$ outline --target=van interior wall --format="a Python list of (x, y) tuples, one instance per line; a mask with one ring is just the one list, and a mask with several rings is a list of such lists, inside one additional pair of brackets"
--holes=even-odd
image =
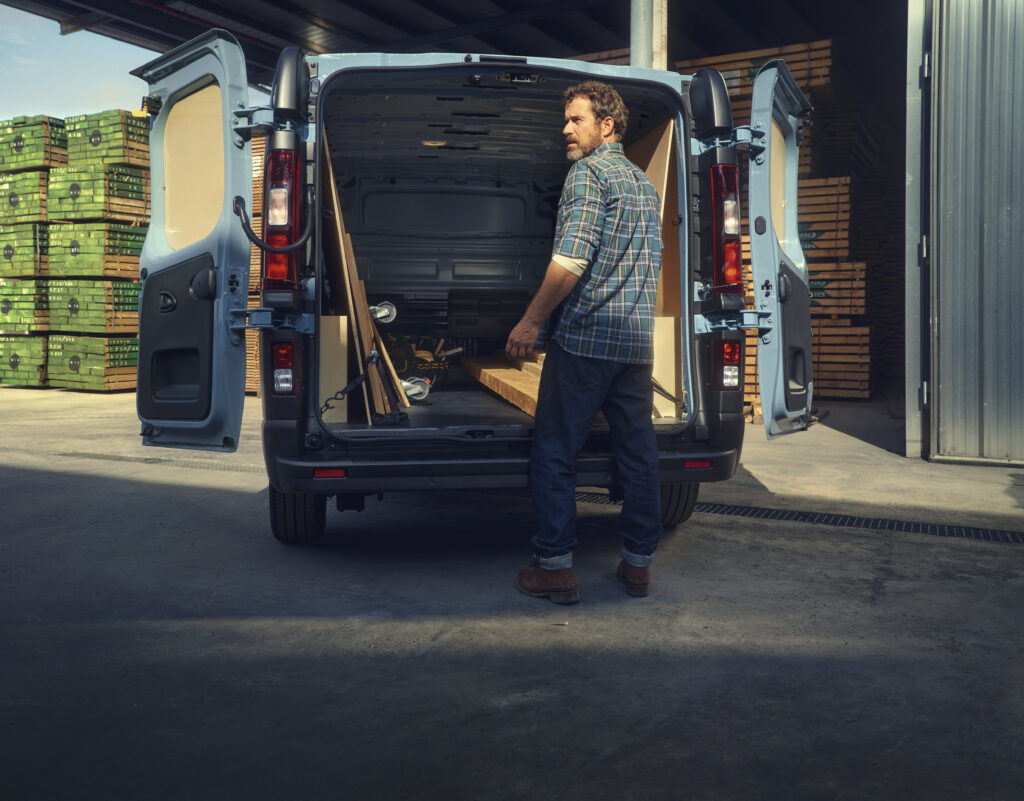
[[(498, 352), (542, 279), (550, 257), (558, 201), (568, 166), (562, 134), (561, 91), (575, 80), (554, 78), (526, 87), (492, 78), (477, 84), (462, 68), (381, 76), (372, 72), (335, 76), (325, 82), (321, 103), (324, 141), (328, 142), (345, 231), (350, 235), (357, 268), (371, 305), (387, 300), (397, 306), (397, 320), (380, 328), (399, 374), (444, 373), (437, 389), (480, 389), (480, 383), (458, 369), (458, 357)], [(626, 142), (634, 159), (649, 171), (664, 199), (671, 192), (665, 213), (666, 238), (678, 237), (675, 174), (669, 106), (654, 93), (633, 92), (630, 98), (631, 123)], [(659, 313), (670, 317), (659, 328), (672, 365), (660, 382), (680, 397), (678, 311), (659, 299)], [(674, 245), (675, 279), (673, 290), (678, 298), (678, 245)], [(333, 299), (333, 314), (346, 314), (340, 298)], [(436, 356), (450, 349), (459, 352), (447, 361)], [(495, 409), (486, 405), (480, 414), (493, 415)]]

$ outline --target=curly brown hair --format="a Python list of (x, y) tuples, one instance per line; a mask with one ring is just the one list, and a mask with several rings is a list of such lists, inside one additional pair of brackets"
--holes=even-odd
[(572, 102), (576, 97), (581, 96), (589, 99), (596, 118), (599, 122), (607, 117), (612, 117), (614, 125), (614, 134), (620, 139), (624, 136), (628, 122), (628, 111), (620, 95), (613, 87), (608, 84), (594, 80), (588, 80), (570, 87), (564, 91), (562, 97), (563, 107)]

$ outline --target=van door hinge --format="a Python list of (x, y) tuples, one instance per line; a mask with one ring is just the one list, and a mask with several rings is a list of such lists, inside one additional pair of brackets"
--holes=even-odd
[(718, 148), (727, 148), (748, 149), (752, 158), (763, 160), (763, 153), (766, 148), (764, 131), (750, 126), (738, 126), (733, 129), (731, 136), (714, 137), (700, 141), (694, 145), (698, 151), (693, 155), (699, 155), (710, 150)]
[(928, 234), (922, 234), (919, 246), (919, 265), (922, 267), (928, 267), (929, 261)]
[(315, 334), (315, 318), (313, 314), (303, 313), (289, 313), (278, 309), (264, 308), (249, 308), (245, 309), (229, 309), (229, 328), (234, 331), (243, 331), (247, 329), (264, 330), (292, 330), (304, 334)]
[(695, 315), (694, 322), (694, 329), (696, 334), (707, 334), (719, 331), (738, 331), (744, 329), (755, 329), (764, 334), (771, 330), (771, 312), (758, 310), (745, 309), (729, 314)]
[(931, 78), (931, 73), (930, 52), (924, 52), (922, 63), (920, 69), (920, 79), (922, 84), (930, 80)]
[(245, 108), (236, 110), (232, 112), (233, 119), (232, 128), (238, 138), (244, 141), (249, 141), (254, 135), (265, 135), (274, 130), (273, 109), (267, 105), (263, 107)]

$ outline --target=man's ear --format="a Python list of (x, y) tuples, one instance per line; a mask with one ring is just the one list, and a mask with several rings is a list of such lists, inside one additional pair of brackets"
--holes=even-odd
[(615, 125), (614, 120), (610, 115), (601, 120), (600, 127), (601, 133), (604, 138), (607, 139), (612, 137), (614, 133), (614, 127)]

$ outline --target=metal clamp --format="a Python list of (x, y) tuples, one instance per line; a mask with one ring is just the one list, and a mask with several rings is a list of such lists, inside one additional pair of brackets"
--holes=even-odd
[(268, 106), (239, 109), (232, 112), (234, 120), (232, 128), (236, 135), (244, 141), (248, 141), (255, 135), (265, 135), (271, 132), (275, 128), (272, 108)]

